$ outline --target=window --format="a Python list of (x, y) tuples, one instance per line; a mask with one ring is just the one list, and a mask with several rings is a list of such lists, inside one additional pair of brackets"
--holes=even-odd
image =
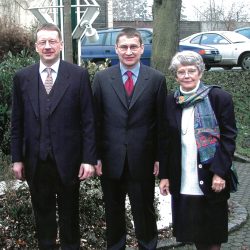
[(140, 30), (140, 31), (142, 38), (144, 44), (152, 44), (152, 33), (148, 32), (149, 31)]
[(250, 29), (248, 29), (239, 31), (237, 32), (239, 33), (249, 38), (250, 38)]
[(114, 31), (112, 32), (111, 41), (111, 45), (115, 45), (116, 43), (116, 39), (119, 32), (120, 31)]
[(218, 34), (206, 34), (204, 35), (203, 35), (201, 40), (201, 44), (210, 44), (208, 45), (215, 44), (228, 44), (229, 42), (222, 36)]
[(195, 44), (199, 44), (200, 43), (201, 35), (197, 36), (196, 37), (192, 39), (190, 43)]

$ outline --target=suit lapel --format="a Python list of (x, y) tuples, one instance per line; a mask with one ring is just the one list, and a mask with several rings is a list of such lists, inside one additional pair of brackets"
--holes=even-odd
[(30, 100), (32, 107), (37, 118), (39, 118), (39, 87), (38, 89), (39, 83), (39, 63), (38, 63), (30, 67), (30, 71), (27, 80), (27, 86), (26, 86)]
[(172, 113), (176, 114), (175, 115), (176, 120), (178, 129), (180, 134), (181, 134), (181, 126), (182, 112), (182, 107), (181, 109), (180, 105), (176, 105), (175, 103), (176, 111)]
[(146, 70), (145, 66), (142, 64), (141, 64), (139, 73), (135, 87), (131, 102), (129, 108), (130, 110), (132, 107), (138, 99), (145, 89), (145, 88), (149, 83), (149, 75), (147, 71)]
[(68, 70), (68, 69), (63, 61), (61, 61), (59, 67), (58, 71), (57, 78), (54, 84), (54, 92), (52, 97), (52, 101), (50, 114), (52, 114), (59, 102), (63, 96), (66, 90), (69, 86), (70, 84), (69, 80), (70, 74)]
[(119, 64), (113, 68), (113, 71), (111, 71), (111, 85), (116, 93), (118, 97), (121, 101), (123, 105), (127, 108), (128, 108), (127, 102), (125, 94), (124, 86), (122, 80), (121, 72), (120, 69)]

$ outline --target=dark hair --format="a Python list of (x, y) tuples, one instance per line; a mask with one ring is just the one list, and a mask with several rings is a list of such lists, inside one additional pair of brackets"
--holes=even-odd
[(37, 33), (42, 30), (52, 31), (56, 31), (58, 32), (58, 36), (60, 41), (62, 40), (62, 37), (61, 32), (57, 25), (56, 25), (52, 23), (46, 23), (44, 24), (43, 24), (37, 28), (36, 33), (36, 41), (37, 39)]
[(125, 27), (127, 28), (123, 28), (119, 33), (116, 39), (116, 43), (117, 45), (121, 36), (125, 36), (129, 38), (137, 37), (139, 40), (140, 44), (144, 43), (142, 41), (141, 33), (137, 30), (135, 28), (129, 27)]

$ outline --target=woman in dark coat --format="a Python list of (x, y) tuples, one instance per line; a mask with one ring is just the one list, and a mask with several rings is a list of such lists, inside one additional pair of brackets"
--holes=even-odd
[(167, 159), (167, 163), (166, 167), (160, 167), (160, 190), (163, 195), (171, 194), (172, 200), (173, 232), (178, 242), (190, 243), (194, 243), (197, 249), (204, 250), (215, 250), (220, 249), (221, 243), (227, 242), (228, 236), (228, 205), (227, 201), (230, 195), (230, 188), (229, 173), (235, 149), (235, 141), (237, 132), (234, 113), (232, 97), (218, 86), (208, 85), (204, 84), (201, 80), (202, 75), (205, 68), (202, 58), (198, 53), (190, 51), (183, 51), (176, 54), (173, 58), (171, 64), (170, 69), (175, 75), (176, 79), (180, 86), (176, 92), (168, 96), (166, 102), (166, 118), (168, 138)]

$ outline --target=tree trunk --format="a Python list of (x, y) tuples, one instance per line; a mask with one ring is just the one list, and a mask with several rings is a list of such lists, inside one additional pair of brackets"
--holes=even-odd
[(64, 19), (63, 17), (64, 23), (64, 56), (65, 61), (67, 61), (73, 63), (73, 58), (72, 39), (72, 35), (71, 16), (71, 0), (65, 0), (63, 1), (64, 7)]
[(170, 64), (171, 59), (178, 49), (179, 43), (179, 28), (182, 0), (154, 0), (153, 13), (153, 50), (151, 62), (152, 66), (157, 69), (164, 73), (166, 73)]

